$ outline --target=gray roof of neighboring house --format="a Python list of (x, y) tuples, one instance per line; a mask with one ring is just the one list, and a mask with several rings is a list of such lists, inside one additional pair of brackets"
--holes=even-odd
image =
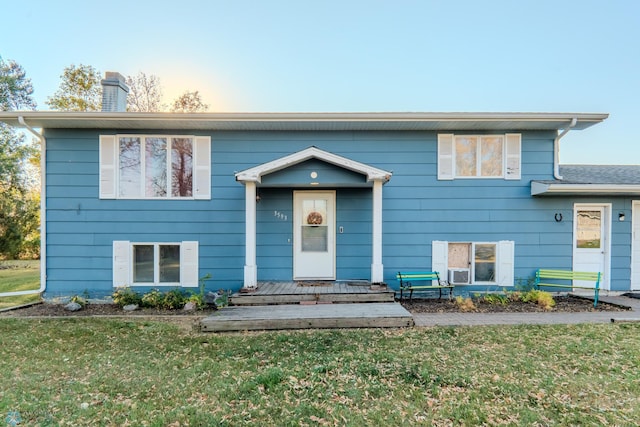
[(560, 182), (569, 183), (596, 184), (640, 184), (640, 165), (560, 165), (560, 174), (564, 179)]
[(562, 180), (544, 180), (531, 182), (531, 194), (535, 196), (548, 195), (577, 195), (640, 196), (640, 165), (560, 165), (559, 170)]

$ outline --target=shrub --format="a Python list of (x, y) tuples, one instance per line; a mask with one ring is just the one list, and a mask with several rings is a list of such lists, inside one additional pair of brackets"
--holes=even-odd
[(457, 296), (455, 299), (455, 303), (458, 308), (464, 312), (473, 311), (477, 308), (471, 298), (464, 298), (461, 296)]
[(545, 310), (551, 310), (554, 305), (555, 307), (555, 301), (552, 296), (549, 292), (533, 289), (523, 294), (522, 301), (527, 302), (531, 302), (535, 303)]
[(153, 289), (143, 295), (141, 301), (141, 305), (144, 307), (154, 308), (158, 308), (162, 306), (163, 302), (164, 296), (158, 289)]
[(74, 295), (71, 299), (70, 301), (78, 304), (82, 307), (84, 308), (88, 303), (88, 301), (84, 298), (78, 295)]
[(190, 295), (187, 299), (188, 302), (192, 302), (195, 303), (197, 309), (201, 309), (205, 307), (206, 305), (205, 299), (203, 295), (199, 293), (195, 293)]
[(487, 294), (482, 297), (482, 301), (492, 305), (505, 305), (509, 302), (509, 298), (507, 295), (493, 294)]
[(112, 295), (113, 302), (120, 307), (133, 304), (141, 304), (141, 298), (139, 294), (128, 287), (121, 287), (116, 289)]
[(182, 290), (178, 289), (174, 289), (167, 292), (164, 296), (162, 303), (162, 308), (169, 309), (169, 310), (180, 309), (184, 306), (187, 300), (187, 296)]

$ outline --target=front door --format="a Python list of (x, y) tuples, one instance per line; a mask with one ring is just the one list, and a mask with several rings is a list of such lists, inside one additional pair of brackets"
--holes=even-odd
[[(609, 228), (610, 208), (606, 205), (581, 205), (576, 204), (574, 208), (574, 233), (573, 266), (573, 271), (596, 272), (602, 272), (602, 278), (599, 286), (604, 289), (609, 289), (608, 265), (609, 249)], [(575, 286), (594, 287), (596, 283), (590, 282), (574, 281)]]
[(294, 191), (294, 266), (293, 270), (294, 280), (335, 280), (335, 191)]

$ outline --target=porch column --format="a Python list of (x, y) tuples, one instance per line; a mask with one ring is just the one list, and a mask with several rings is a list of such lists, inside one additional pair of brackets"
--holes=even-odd
[(382, 194), (383, 182), (379, 180), (373, 181), (372, 204), (373, 209), (372, 216), (372, 254), (371, 277), (371, 283), (379, 283), (383, 282), (382, 246)]
[(245, 253), (244, 282), (243, 289), (254, 289), (257, 285), (256, 245), (256, 183), (252, 181), (245, 181), (245, 188)]

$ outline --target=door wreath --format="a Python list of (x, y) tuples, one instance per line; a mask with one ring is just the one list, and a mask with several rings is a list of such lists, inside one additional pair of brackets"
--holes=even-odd
[(308, 225), (318, 225), (322, 224), (323, 220), (323, 219), (322, 215), (318, 212), (310, 212), (306, 219)]

